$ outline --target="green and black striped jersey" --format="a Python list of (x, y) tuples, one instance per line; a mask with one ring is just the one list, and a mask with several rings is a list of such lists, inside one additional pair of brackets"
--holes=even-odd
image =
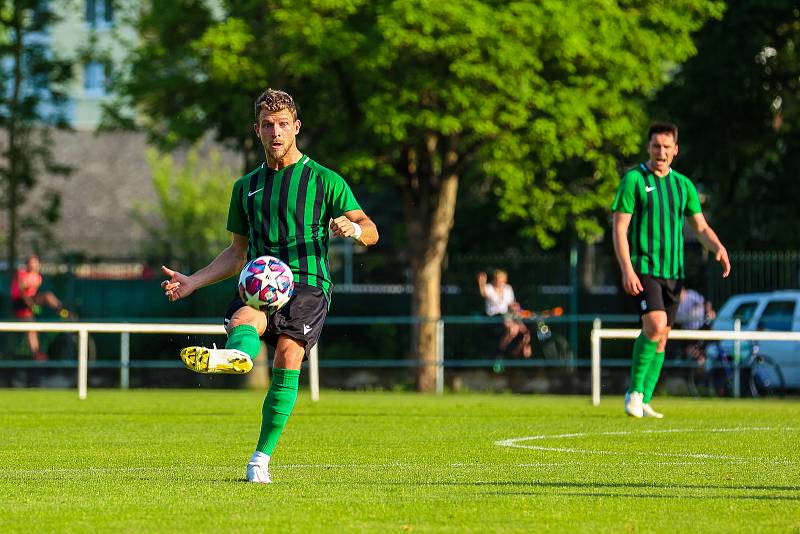
[(329, 297), (332, 285), (328, 258), (329, 244), (328, 224), (331, 218), (339, 217), (348, 211), (361, 209), (349, 187), (342, 177), (303, 154), (298, 162), (277, 171), (270, 169), (264, 164), (236, 181), (233, 188), (228, 216), (227, 229), (233, 233), (248, 236), (248, 260), (264, 255), (276, 256), (288, 264), (294, 273), (294, 282), (320, 287)]
[(671, 279), (684, 279), (684, 217), (701, 212), (700, 201), (695, 187), (689, 178), (671, 169), (665, 177), (658, 177), (643, 163), (623, 175), (612, 206), (612, 211), (632, 214), (628, 235), (632, 265), (636, 273)]

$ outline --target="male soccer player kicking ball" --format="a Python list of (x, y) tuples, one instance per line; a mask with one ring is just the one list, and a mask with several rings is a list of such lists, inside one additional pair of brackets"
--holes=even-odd
[(264, 255), (276, 256), (289, 265), (294, 275), (294, 295), (286, 305), (270, 316), (244, 304), (236, 293), (224, 318), (228, 337), (225, 348), (187, 347), (181, 351), (181, 357), (188, 368), (201, 373), (246, 373), (252, 369), (252, 359), (258, 356), (262, 334), (275, 349), (271, 384), (263, 405), (261, 430), (255, 452), (247, 466), (247, 481), (270, 483), (268, 463), (296, 400), (301, 363), (306, 351), (317, 343), (327, 313), (332, 285), (328, 264), (328, 226), (334, 236), (351, 238), (365, 247), (378, 241), (378, 229), (362, 210), (343, 178), (300, 152), (295, 143), (301, 126), (292, 97), (283, 91), (268, 89), (255, 102), (255, 132), (264, 146), (266, 162), (234, 183), (226, 228), (233, 233), (232, 243), (207, 266), (190, 276), (162, 267), (169, 278), (161, 284), (170, 302), (186, 297), (197, 289), (238, 274), (247, 260)]
[(704, 218), (695, 186), (687, 177), (673, 170), (670, 165), (678, 152), (678, 127), (672, 124), (656, 123), (651, 126), (648, 133), (648, 161), (626, 172), (623, 176), (612, 205), (613, 217), (613, 239), (616, 256), (622, 272), (623, 291), (634, 298), (641, 315), (642, 331), (634, 343), (630, 386), (625, 397), (625, 412), (632, 417), (664, 417), (652, 408), (650, 402), (662, 368), (666, 343), (676, 314), (684, 272), (684, 250), (683, 229), (685, 216), (703, 244), (723, 267), (722, 277), (727, 277), (731, 269), (727, 251)]

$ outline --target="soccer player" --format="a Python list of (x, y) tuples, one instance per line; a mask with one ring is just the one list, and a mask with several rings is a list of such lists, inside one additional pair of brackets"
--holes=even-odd
[(361, 208), (344, 179), (299, 151), (295, 141), (301, 126), (293, 98), (283, 91), (268, 89), (255, 100), (255, 132), (265, 149), (266, 162), (234, 183), (226, 228), (232, 233), (232, 242), (208, 265), (190, 276), (162, 267), (169, 279), (161, 284), (170, 302), (186, 297), (199, 288), (238, 274), (246, 261), (264, 255), (276, 256), (291, 266), (294, 276), (294, 294), (286, 305), (270, 316), (244, 304), (236, 293), (224, 318), (228, 338), (225, 348), (188, 347), (181, 350), (181, 357), (188, 368), (200, 373), (246, 373), (252, 369), (252, 361), (259, 353), (261, 335), (275, 349), (271, 384), (263, 404), (261, 429), (256, 449), (246, 468), (247, 481), (270, 483), (268, 464), (296, 400), (301, 363), (307, 350), (316, 345), (327, 313), (332, 285), (328, 264), (328, 226), (334, 236), (353, 239), (362, 246), (374, 245), (379, 238), (376, 226)]
[[(31, 255), (27, 259), (25, 268), (17, 270), (11, 281), (10, 294), (14, 316), (18, 319), (28, 321), (34, 320), (41, 306), (47, 306), (57, 311), (60, 317), (65, 318), (70, 317), (71, 313), (64, 308), (60, 300), (50, 291), (39, 293), (43, 280), (40, 271), (40, 261), (37, 255)], [(40, 350), (39, 338), (36, 331), (29, 331), (27, 335), (28, 343), (34, 360), (42, 361), (47, 360), (47, 354)]]
[(674, 124), (656, 123), (648, 131), (648, 161), (626, 172), (623, 176), (612, 205), (613, 217), (613, 240), (616, 257), (622, 272), (622, 283), (624, 291), (633, 298), (641, 314), (642, 332), (634, 343), (631, 371), (631, 383), (625, 398), (625, 412), (632, 417), (664, 417), (649, 405), (661, 371), (667, 339), (674, 321), (684, 276), (684, 242), (683, 237), (684, 217), (689, 221), (700, 241), (722, 265), (722, 277), (728, 277), (731, 267), (726, 249), (704, 218), (696, 189), (690, 179), (672, 169), (671, 164), (678, 151), (678, 128)]

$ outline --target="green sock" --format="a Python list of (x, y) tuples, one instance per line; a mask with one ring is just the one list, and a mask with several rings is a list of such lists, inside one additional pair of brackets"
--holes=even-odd
[(236, 349), (244, 352), (254, 359), (259, 355), (261, 345), (259, 336), (255, 327), (247, 324), (243, 324), (232, 328), (228, 335), (228, 339), (225, 348), (230, 349)]
[(644, 380), (643, 403), (648, 404), (652, 398), (654, 391), (660, 375), (665, 356), (665, 352), (656, 352), (648, 370)]
[(264, 401), (262, 411), (262, 426), (256, 450), (271, 456), (295, 403), (298, 391), (300, 370), (274, 368), (272, 381), (267, 395)]
[(659, 342), (650, 340), (642, 332), (634, 343), (631, 370), (631, 384), (628, 393), (637, 392), (644, 393), (644, 381), (651, 362), (655, 356), (655, 352)]

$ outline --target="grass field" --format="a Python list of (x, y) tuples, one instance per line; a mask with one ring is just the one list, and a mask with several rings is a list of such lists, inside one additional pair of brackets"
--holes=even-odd
[(800, 401), (664, 399), (655, 405), (668, 415), (664, 420), (633, 420), (622, 415), (620, 398), (605, 398), (600, 408), (591, 407), (588, 398), (461, 394), (438, 397), (400, 393), (344, 393), (323, 391), (321, 403), (313, 403), (302, 393), (272, 463), (273, 485), (245, 484), (244, 468), (257, 436), (263, 393), (251, 391), (90, 391), (88, 400), (78, 401), (75, 391), (0, 390), (0, 532), (91, 531), (147, 532), (202, 531), (313, 532), (369, 531), (374, 532), (800, 532)]

